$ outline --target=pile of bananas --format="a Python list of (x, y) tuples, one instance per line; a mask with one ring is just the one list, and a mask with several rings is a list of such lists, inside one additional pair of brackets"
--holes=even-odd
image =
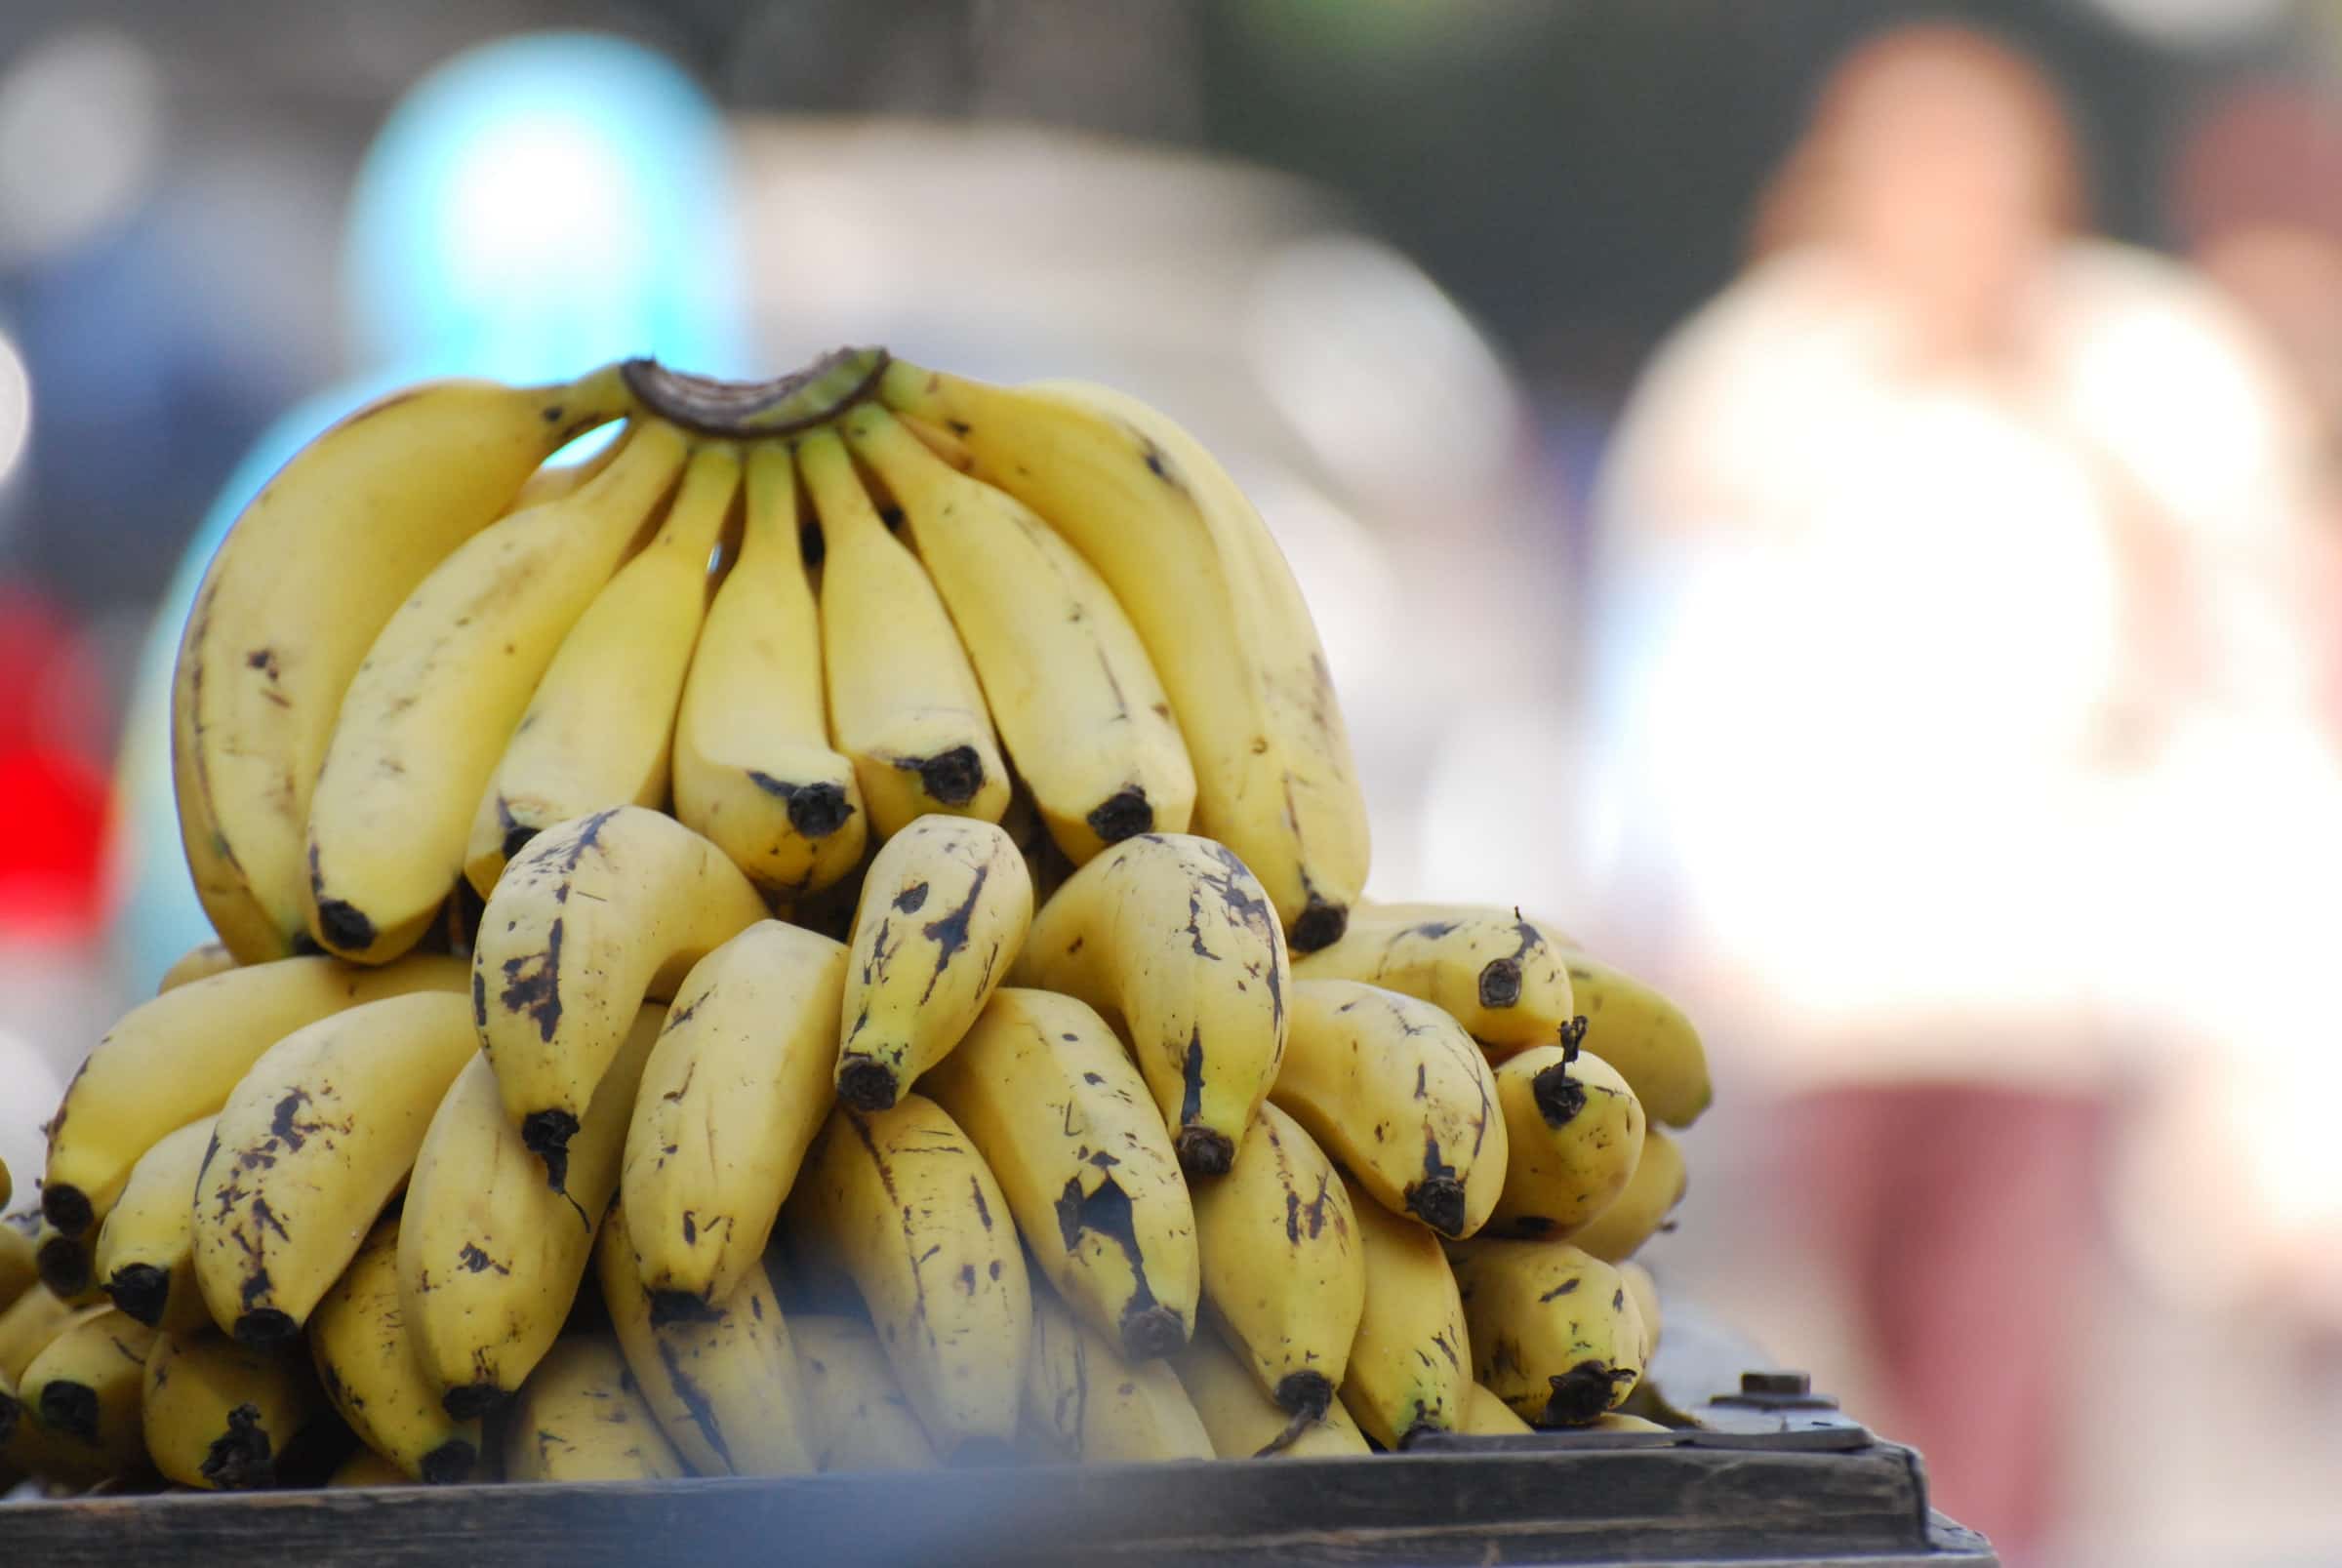
[[(221, 943), (190, 955), (93, 1049), (53, 1120), (39, 1210), (0, 1225), (0, 1468), (68, 1487), (555, 1480), (890, 1467), (1002, 1460), (1118, 1461), (1396, 1449), (1423, 1433), (1615, 1423), (1657, 1339), (1658, 1301), (1634, 1255), (1682, 1196), (1678, 1128), (1710, 1098), (1700, 1039), (1668, 1000), (1515, 908), (1366, 904), (1364, 814), (1317, 636), (1274, 542), (1218, 464), (1159, 412), (1091, 386), (990, 387), (860, 350), (761, 387), (707, 383), (635, 361), (553, 389), (439, 382), (374, 405), (315, 440), (255, 500), (214, 560), (182, 639), (172, 721), (185, 850)], [(586, 428), (625, 424), (590, 461), (545, 465)]]

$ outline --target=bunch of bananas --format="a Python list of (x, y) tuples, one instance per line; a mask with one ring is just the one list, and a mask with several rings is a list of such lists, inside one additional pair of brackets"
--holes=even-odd
[[(1209, 456), (1153, 409), (1089, 386), (986, 386), (860, 350), (771, 385), (724, 387), (633, 362), (555, 389), (436, 383), (373, 406), (317, 439), (256, 499), (216, 558), (184, 633), (173, 712), (185, 850), (219, 935), (94, 1047), (52, 1123), (39, 1212), (0, 1228), (0, 1467), (73, 1486), (159, 1477), (184, 1487), (777, 1473), (1023, 1458), (1094, 1462), (1395, 1449), (1419, 1433), (1615, 1422), (1657, 1339), (1657, 1297), (1632, 1257), (1680, 1199), (1684, 1167), (1669, 1137), (1709, 1101), (1700, 1038), (1668, 999), (1514, 909), (1364, 904), (1365, 831), (1341, 718), (1307, 609), (1262, 522)], [(625, 422), (584, 463), (545, 464), (585, 427)]]

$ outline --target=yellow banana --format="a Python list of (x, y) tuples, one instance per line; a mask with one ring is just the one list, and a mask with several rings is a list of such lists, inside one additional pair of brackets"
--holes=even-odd
[(1409, 1214), (1450, 1238), (1471, 1235), (1485, 1222), (1504, 1186), (1508, 1141), (1489, 1067), (1469, 1035), (1439, 1008), (1411, 996), (1356, 982), (1296, 979), (1289, 993), (1291, 1020), (1288, 1045), (1270, 1096), (1354, 1176), (1375, 1201), (1395, 1213)]
[(541, 1362), (522, 1390), (505, 1433), (504, 1467), (507, 1481), (571, 1482), (676, 1478), (688, 1472), (660, 1428), (616, 1344), (606, 1337), (579, 1335), (562, 1338)]
[(816, 1466), (822, 1472), (932, 1468), (937, 1463), (933, 1448), (887, 1362), (873, 1327), (857, 1317), (799, 1313), (789, 1319), (810, 1426), (817, 1443)]
[(96, 1285), (89, 1242), (83, 1237), (67, 1236), (44, 1217), (33, 1238), (36, 1266), (42, 1280), (56, 1295), (79, 1305), (89, 1305)]
[(671, 506), (652, 541), (610, 579), (566, 632), (512, 733), (473, 817), (464, 870), (470, 884), (485, 898), (509, 859), (541, 829), (590, 812), (621, 804), (665, 805), (676, 710), (707, 598), (709, 561), (740, 486), (740, 458), (730, 446), (710, 443), (693, 451)]
[(1464, 1414), (1456, 1428), (1460, 1433), (1478, 1436), (1515, 1436), (1531, 1434), (1535, 1429), (1485, 1385), (1474, 1382), (1469, 1385), (1465, 1400)]
[(1017, 957), (1032, 919), (1032, 894), (1026, 864), (1006, 832), (990, 823), (931, 815), (913, 822), (879, 848), (865, 878), (857, 908), (844, 990), (834, 1080), (839, 1100), (861, 1111), (884, 1110), (959, 1042)]
[[(157, 995), (166, 993), (182, 985), (238, 967), (236, 958), (223, 943), (216, 941), (193, 947), (168, 967), (158, 983)], [(0, 1204), (7, 1200), (0, 1196)]]
[(1041, 519), (1009, 495), (953, 470), (877, 404), (864, 404), (840, 422), (851, 444), (901, 507), (919, 556), (956, 625), (1008, 755), (1030, 791), (1054, 839), (1077, 865), (1108, 845), (1146, 831), (1185, 832), (1192, 815), (1197, 784), (1178, 724), (1138, 632), (1098, 573)]
[(422, 990), (463, 992), (470, 979), (463, 961), (445, 956), (421, 955), (382, 969), (366, 969), (320, 957), (301, 957), (249, 966), (186, 985), (130, 1010), (96, 1046), (69, 1085), (52, 1125), (42, 1203), (46, 1218), (66, 1235), (85, 1236), (114, 1204), (135, 1164), (162, 1138), (187, 1122), (216, 1113), (261, 1055), (288, 1033), (353, 1006)]
[(348, 1262), (384, 1205), (405, 1185), (436, 1105), (476, 1049), (469, 1011), (462, 997), (436, 991), (374, 1002), (293, 1032), (263, 1054), (222, 1106), (195, 1188), (191, 1242), (197, 1279), (214, 1320), (242, 1343), (262, 1345), (293, 1337)]
[(214, 927), (242, 963), (282, 957), (296, 950), (305, 926), (306, 840), (311, 794), (346, 689), (380, 630), (429, 572), (506, 509), (540, 462), (574, 436), (624, 412), (626, 396), (613, 367), (562, 386), (517, 388), (481, 381), (446, 381), (407, 388), (353, 414), (302, 449), (245, 509), (212, 560), (192, 606), (180, 646), (173, 692), (173, 765), (182, 834), (197, 893)]
[(1639, 1416), (1613, 1411), (1600, 1416), (1587, 1427), (1588, 1430), (1616, 1433), (1670, 1433), (1673, 1428)]
[(87, 1467), (109, 1475), (137, 1468), (145, 1455), (140, 1419), (145, 1367), (155, 1331), (115, 1308), (99, 1307), (78, 1314), (31, 1359), (18, 1385), (20, 1401), (54, 1438), (77, 1451), (75, 1469)]
[(1312, 950), (1337, 939), (1368, 872), (1367, 818), (1323, 650), (1288, 567), (1256, 511), (1217, 462), (1169, 419), (1135, 399), (1086, 384), (994, 387), (897, 361), (885, 370), (879, 395), (888, 406), (949, 431), (974, 475), (1034, 509), (1094, 567), (1134, 623), (1168, 695), (1196, 775), (1195, 832), (1227, 843), (1261, 878), (1297, 951)]
[(925, 813), (946, 813), (997, 821), (1008, 803), (1009, 779), (976, 675), (936, 588), (905, 546), (890, 536), (854, 467), (842, 439), (832, 430), (819, 430), (803, 438), (795, 452), (820, 525), (823, 549), (819, 614), (831, 733), (838, 750), (850, 759), (871, 821), (868, 831), (883, 840)]
[(1276, 1456), (1340, 1458), (1365, 1455), (1370, 1451), (1356, 1424), (1340, 1402), (1329, 1405), (1320, 1419), (1302, 1423), (1282, 1409), (1262, 1389), (1246, 1361), (1214, 1335), (1199, 1335), (1171, 1357), (1169, 1363), (1188, 1395), (1220, 1460)]
[(397, 1261), (403, 1321), (420, 1366), (445, 1409), (460, 1421), (485, 1416), (515, 1392), (560, 1333), (589, 1266), (597, 1226), (617, 1186), (626, 1134), (645, 1065), (664, 1021), (663, 1009), (644, 1006), (637, 1013), (570, 1146), (567, 1190), (555, 1190), (505, 1112), (487, 1058), (476, 1053), (433, 1111), (404, 1203)]
[(968, 1136), (999, 1183), (1034, 1262), (1076, 1316), (1134, 1363), (1168, 1353), (1189, 1340), (1195, 1321), (1200, 1280), (1193, 1210), (1161, 1118), (1118, 1039), (1091, 1008), (1070, 996), (1021, 987), (999, 989), (959, 1047), (923, 1079), (923, 1088)]
[(1289, 967), (1284, 936), (1260, 885), (1236, 856), (1220, 844), (1187, 835), (1150, 833), (1112, 847), (1076, 872), (1037, 914), (1010, 979), (1015, 984), (1065, 992), (1087, 1002), (1123, 1031), (1163, 1115), (1184, 1170), (1202, 1177), (1224, 1172), (1276, 1075), (1286, 1045)]
[(1621, 1261), (1616, 1266), (1636, 1308), (1643, 1328), (1642, 1352), (1646, 1366), (1658, 1348), (1663, 1323), (1662, 1309), (1656, 1280), (1646, 1266), (1635, 1261)]
[(684, 439), (672, 427), (648, 420), (627, 433), (625, 449), (607, 469), (569, 498), (510, 515), (468, 541), (438, 566), (385, 623), (348, 685), (310, 802), (307, 840), (309, 931), (325, 948), (348, 957), (379, 961), (412, 946), (461, 877), (469, 827), (501, 752), (569, 628), (580, 619), (673, 484), (684, 460)]
[(412, 1478), (394, 1463), (371, 1449), (361, 1446), (331, 1472), (325, 1484), (329, 1488), (367, 1488), (413, 1485)]
[(829, 1078), (846, 964), (845, 948), (826, 937), (776, 921), (759, 921), (709, 953), (686, 976), (645, 1070), (626, 1139), (622, 1186), (632, 1237), (632, 1266), (660, 1320), (700, 1315), (756, 1275), (780, 1209), (831, 1105)]
[(1615, 1263), (1629, 1259), (1666, 1224), (1686, 1191), (1686, 1171), (1679, 1146), (1656, 1125), (1647, 1127), (1641, 1158), (1628, 1184), (1617, 1198), (1569, 1237), (1575, 1245), (1594, 1256)]
[(505, 1106), (558, 1189), (564, 1183), (566, 1146), (645, 996), (666, 999), (700, 958), (768, 913), (760, 894), (715, 846), (661, 813), (622, 805), (542, 832), (510, 864), (487, 904), (473, 954), (473, 1001), (481, 1042), (494, 1067)]
[(20, 1386), (27, 1366), (38, 1352), (76, 1316), (89, 1313), (96, 1308), (75, 1306), (60, 1298), (46, 1286), (36, 1282), (0, 1312), (0, 1376), (13, 1385)]
[(532, 473), (505, 510), (515, 511), (570, 497), (609, 466), (623, 448), (623, 439), (605, 438), (589, 456), (559, 463), (548, 461)]
[(402, 1224), (396, 1216), (381, 1219), (336, 1284), (319, 1303), (309, 1323), (308, 1346), (324, 1393), (367, 1448), (392, 1460), (406, 1476), (436, 1485), (468, 1480), (478, 1461), (483, 1440), (478, 1421), (458, 1421), (442, 1408), (439, 1388), (426, 1374), (402, 1304), (398, 1262)]
[(620, 1347), (659, 1426), (690, 1467), (701, 1474), (779, 1475), (812, 1471), (819, 1449), (790, 1334), (761, 1266), (750, 1268), (718, 1303), (690, 1317), (657, 1320), (654, 1298), (643, 1287), (623, 1203), (612, 1209), (596, 1249), (596, 1269)]
[(206, 1115), (166, 1136), (141, 1158), (100, 1231), (95, 1253), (95, 1272), (113, 1304), (141, 1323), (179, 1334), (202, 1329), (212, 1321), (194, 1273), (192, 1256), (192, 1198), (217, 1119)]
[(1207, 1317), (1243, 1356), (1263, 1389), (1297, 1419), (1322, 1417), (1344, 1376), (1364, 1307), (1366, 1266), (1350, 1199), (1331, 1161), (1291, 1118), (1272, 1105), (1263, 1106), (1225, 1176), (1196, 1189), (1193, 1202), (1200, 1252), (1202, 1296)]
[(276, 1484), (278, 1467), (322, 1408), (322, 1399), (307, 1355), (298, 1344), (262, 1348), (238, 1345), (212, 1330), (189, 1335), (157, 1334), (147, 1358), (142, 1397), (143, 1430), (148, 1456), (164, 1476), (182, 1485), (209, 1490), (265, 1489)]
[(40, 1223), (37, 1210), (0, 1218), (0, 1310), (5, 1310), (38, 1281), (33, 1240), (33, 1227)]
[(1501, 1197), (1490, 1220), (1488, 1234), (1566, 1239), (1613, 1203), (1626, 1188), (1643, 1154), (1646, 1125), (1641, 1106), (1622, 1076), (1601, 1059), (1577, 1049), (1578, 1028), (1570, 1029), (1562, 1045), (1537, 1047), (1507, 1059), (1494, 1073), (1511, 1150)]
[(778, 441), (753, 445), (747, 458), (745, 525), (741, 543), (707, 611), (675, 718), (671, 778), (674, 812), (680, 821), (715, 843), (762, 888), (793, 898), (826, 888), (848, 875), (862, 859), (869, 827), (852, 763), (829, 745), (820, 624), (801, 551), (796, 482), (788, 448)]
[(1350, 1189), (1366, 1281), (1363, 1308), (1338, 1393), (1363, 1431), (1386, 1449), (1399, 1449), (1422, 1431), (1453, 1430), (1461, 1427), (1472, 1371), (1471, 1350), (1460, 1295), (1437, 1234), (1390, 1210), (1353, 1184)]
[(1598, 1055), (1625, 1078), (1652, 1120), (1676, 1128), (1690, 1126), (1712, 1102), (1713, 1090), (1701, 1035), (1678, 1006), (1652, 986), (1582, 951), (1564, 939), (1562, 943), (1577, 1011), (1588, 1021), (1583, 1048)]
[(1214, 1458), (1211, 1439), (1173, 1371), (1161, 1360), (1127, 1362), (1106, 1337), (1071, 1313), (1052, 1290), (1038, 1290), (1033, 1298), (1033, 1343), (1027, 1366), (1023, 1422), (1029, 1442), (1045, 1457), (1067, 1462), (1124, 1463)]
[(1450, 1254), (1470, 1332), (1475, 1377), (1524, 1420), (1535, 1426), (1585, 1426), (1624, 1400), (1641, 1375), (1643, 1326), (1623, 1280), (1613, 1266), (1566, 1242), (1476, 1240), (1453, 1245)]
[(1473, 905), (1375, 905), (1354, 911), (1343, 940), (1295, 962), (1297, 979), (1352, 979), (1418, 997), (1446, 1010), (1475, 1040), (1501, 1047), (1554, 1042), (1576, 1010), (1562, 953), (1546, 932), (1514, 911)]
[(893, 1370), (939, 1452), (947, 1457), (998, 1451), (1013, 1442), (1031, 1330), (1030, 1287), (1005, 1196), (971, 1142), (933, 1102), (912, 1093), (886, 1111), (867, 1115), (839, 1106), (791, 1195), (787, 1221), (793, 1232), (836, 1262), (849, 1273), (877, 1326)]

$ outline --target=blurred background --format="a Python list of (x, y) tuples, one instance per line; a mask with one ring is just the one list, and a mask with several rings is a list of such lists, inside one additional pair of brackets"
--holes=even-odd
[(1225, 455), (1295, 558), (1329, 648), (1374, 805), (1377, 895), (1522, 904), (1684, 996), (1707, 1030), (1723, 1093), (1689, 1142), (1692, 1196), (1651, 1257), (1660, 1277), (1929, 1456), (1942, 1507), (1997, 1537), (2011, 1564), (2304, 1564), (2342, 1561), (2342, 1065), (2329, 979), (2342, 831), (2342, 4), (2305, 0), (2023, 0), (1920, 9), (1866, 0), (11, 0), (0, 34), (0, 1157), (37, 1170), (38, 1124), (101, 1026), (202, 935), (168, 809), (162, 683), (192, 583), (234, 511), (296, 445), (366, 395), (424, 374), (552, 379), (637, 351), (712, 374), (769, 375), (835, 343), (878, 342), (981, 377), (1093, 377), (1157, 400)]

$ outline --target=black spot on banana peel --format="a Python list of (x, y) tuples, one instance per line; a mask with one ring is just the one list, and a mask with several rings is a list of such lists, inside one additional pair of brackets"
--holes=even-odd
[(1502, 957), (1492, 960), (1482, 968), (1478, 977), (1478, 998), (1482, 1006), (1493, 1009), (1515, 1006), (1520, 999), (1522, 985), (1521, 968), (1515, 958)]
[(78, 1238), (58, 1234), (44, 1238), (36, 1252), (36, 1267), (41, 1280), (57, 1297), (69, 1299), (81, 1295), (90, 1288), (92, 1262), (90, 1249)]
[(475, 1383), (447, 1389), (441, 1399), (442, 1409), (454, 1420), (465, 1422), (486, 1417), (505, 1403), (511, 1393), (492, 1383)]
[(1085, 822), (1104, 843), (1112, 844), (1152, 830), (1154, 813), (1143, 787), (1131, 786), (1120, 790), (1086, 815)]
[(1600, 1360), (1582, 1361), (1565, 1373), (1550, 1377), (1552, 1392), (1537, 1425), (1548, 1427), (1580, 1427), (1592, 1424), (1609, 1408), (1614, 1388), (1621, 1384), (1633, 1384), (1638, 1377), (1633, 1369), (1614, 1367)]
[(420, 1467), (423, 1480), (427, 1484), (440, 1485), (460, 1484), (468, 1479), (477, 1463), (478, 1453), (473, 1443), (462, 1438), (452, 1438), (424, 1456)]
[(1074, 1253), (1084, 1232), (1093, 1233), (1120, 1249), (1132, 1272), (1133, 1289), (1121, 1311), (1118, 1325), (1125, 1358), (1136, 1361), (1167, 1355), (1187, 1343), (1187, 1329), (1177, 1312), (1157, 1302), (1147, 1276), (1143, 1252), (1136, 1236), (1131, 1199), (1110, 1175), (1088, 1195), (1081, 1193), (1079, 1177), (1069, 1179), (1055, 1206), (1062, 1243), (1069, 1254)]
[(234, 1407), (227, 1413), (228, 1430), (212, 1442), (199, 1469), (205, 1479), (223, 1491), (266, 1488), (274, 1484), (275, 1472), (272, 1439), (261, 1425), (258, 1407), (247, 1402)]
[(1417, 1420), (1410, 1424), (1399, 1435), (1396, 1446), (1399, 1451), (1403, 1452), (1411, 1448), (1426, 1435), (1440, 1432), (1448, 1429), (1430, 1420), (1419, 1416)]
[(579, 1119), (572, 1113), (554, 1108), (531, 1113), (522, 1122), (523, 1145), (544, 1159), (546, 1168), (548, 1187), (556, 1191), (566, 1191), (567, 1146), (579, 1129)]
[(842, 1061), (837, 1070), (835, 1085), (840, 1100), (853, 1108), (868, 1114), (892, 1108), (898, 1097), (896, 1074), (877, 1061), (865, 1057), (853, 1057)]
[(918, 773), (924, 790), (931, 799), (948, 806), (962, 806), (973, 800), (985, 782), (985, 770), (981, 759), (973, 746), (961, 745), (924, 759), (902, 759), (896, 766)]
[(116, 1307), (135, 1320), (150, 1327), (159, 1326), (168, 1300), (170, 1276), (166, 1270), (147, 1264), (132, 1264), (119, 1268), (105, 1284), (104, 1289)]
[(48, 1383), (41, 1391), (38, 1408), (40, 1421), (44, 1427), (93, 1445), (99, 1441), (100, 1404), (96, 1390), (83, 1384), (59, 1380)]
[(653, 1327), (665, 1327), (682, 1323), (717, 1321), (722, 1315), (719, 1309), (695, 1293), (677, 1290), (656, 1290), (649, 1293), (648, 1315)]

